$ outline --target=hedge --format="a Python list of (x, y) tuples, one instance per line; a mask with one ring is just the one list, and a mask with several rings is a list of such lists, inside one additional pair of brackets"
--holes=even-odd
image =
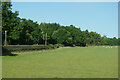
[(8, 51), (13, 52), (26, 51), (40, 50), (52, 49), (59, 48), (55, 45), (51, 45), (53, 44), (49, 45), (13, 45), (3, 46), (3, 50), (2, 48), (3, 52), (3, 53)]

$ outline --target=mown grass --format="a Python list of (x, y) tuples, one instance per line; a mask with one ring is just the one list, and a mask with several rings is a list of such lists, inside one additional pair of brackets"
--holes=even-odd
[(29, 53), (18, 54), (17, 56), (3, 56), (2, 59), (2, 77), (5, 78), (117, 78), (118, 76), (118, 48), (114, 47), (113, 48), (97, 47), (70, 47), (68, 48), (61, 48), (53, 50), (44, 51)]

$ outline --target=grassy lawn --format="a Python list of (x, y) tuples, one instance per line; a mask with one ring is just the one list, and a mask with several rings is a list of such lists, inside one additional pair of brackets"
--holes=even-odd
[(118, 76), (118, 48), (114, 47), (113, 48), (97, 47), (69, 47), (67, 48), (61, 48), (53, 50), (44, 51), (27, 53), (19, 54), (16, 56), (3, 56), (2, 59), (2, 77), (5, 78), (117, 78)]

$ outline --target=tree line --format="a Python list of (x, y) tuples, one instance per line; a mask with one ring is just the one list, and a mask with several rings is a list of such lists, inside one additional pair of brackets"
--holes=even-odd
[(4, 45), (5, 37), (5, 31), (7, 31), (7, 44), (12, 45), (31, 45), (36, 44), (40, 45), (41, 44), (45, 44), (45, 40), (47, 39), (47, 44), (60, 44), (66, 46), (78, 46), (95, 45), (118, 45), (118, 42), (120, 45), (120, 37), (118, 40), (116, 37), (112, 38), (107, 38), (106, 36), (102, 36), (99, 34), (95, 32), (91, 32), (87, 30), (83, 31), (79, 28), (78, 28), (73, 25), (67, 26), (63, 26), (57, 23), (43, 23), (39, 24), (36, 22), (35, 22), (32, 20), (18, 17), (19, 13), (18, 11), (12, 12), (12, 6), (11, 2), (3, 2), (1, 6), (2, 8), (2, 42)]

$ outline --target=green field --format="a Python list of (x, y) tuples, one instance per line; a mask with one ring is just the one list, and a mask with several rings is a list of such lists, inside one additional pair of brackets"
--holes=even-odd
[(44, 51), (34, 52), (28, 53), (28, 52), (20, 54), (20, 53), (16, 56), (3, 56), (2, 59), (2, 71), (3, 69), (2, 76), (4, 78), (117, 78), (118, 76), (118, 48), (116, 47), (109, 48), (101, 47), (68, 47), (64, 48), (60, 48), (53, 50)]

